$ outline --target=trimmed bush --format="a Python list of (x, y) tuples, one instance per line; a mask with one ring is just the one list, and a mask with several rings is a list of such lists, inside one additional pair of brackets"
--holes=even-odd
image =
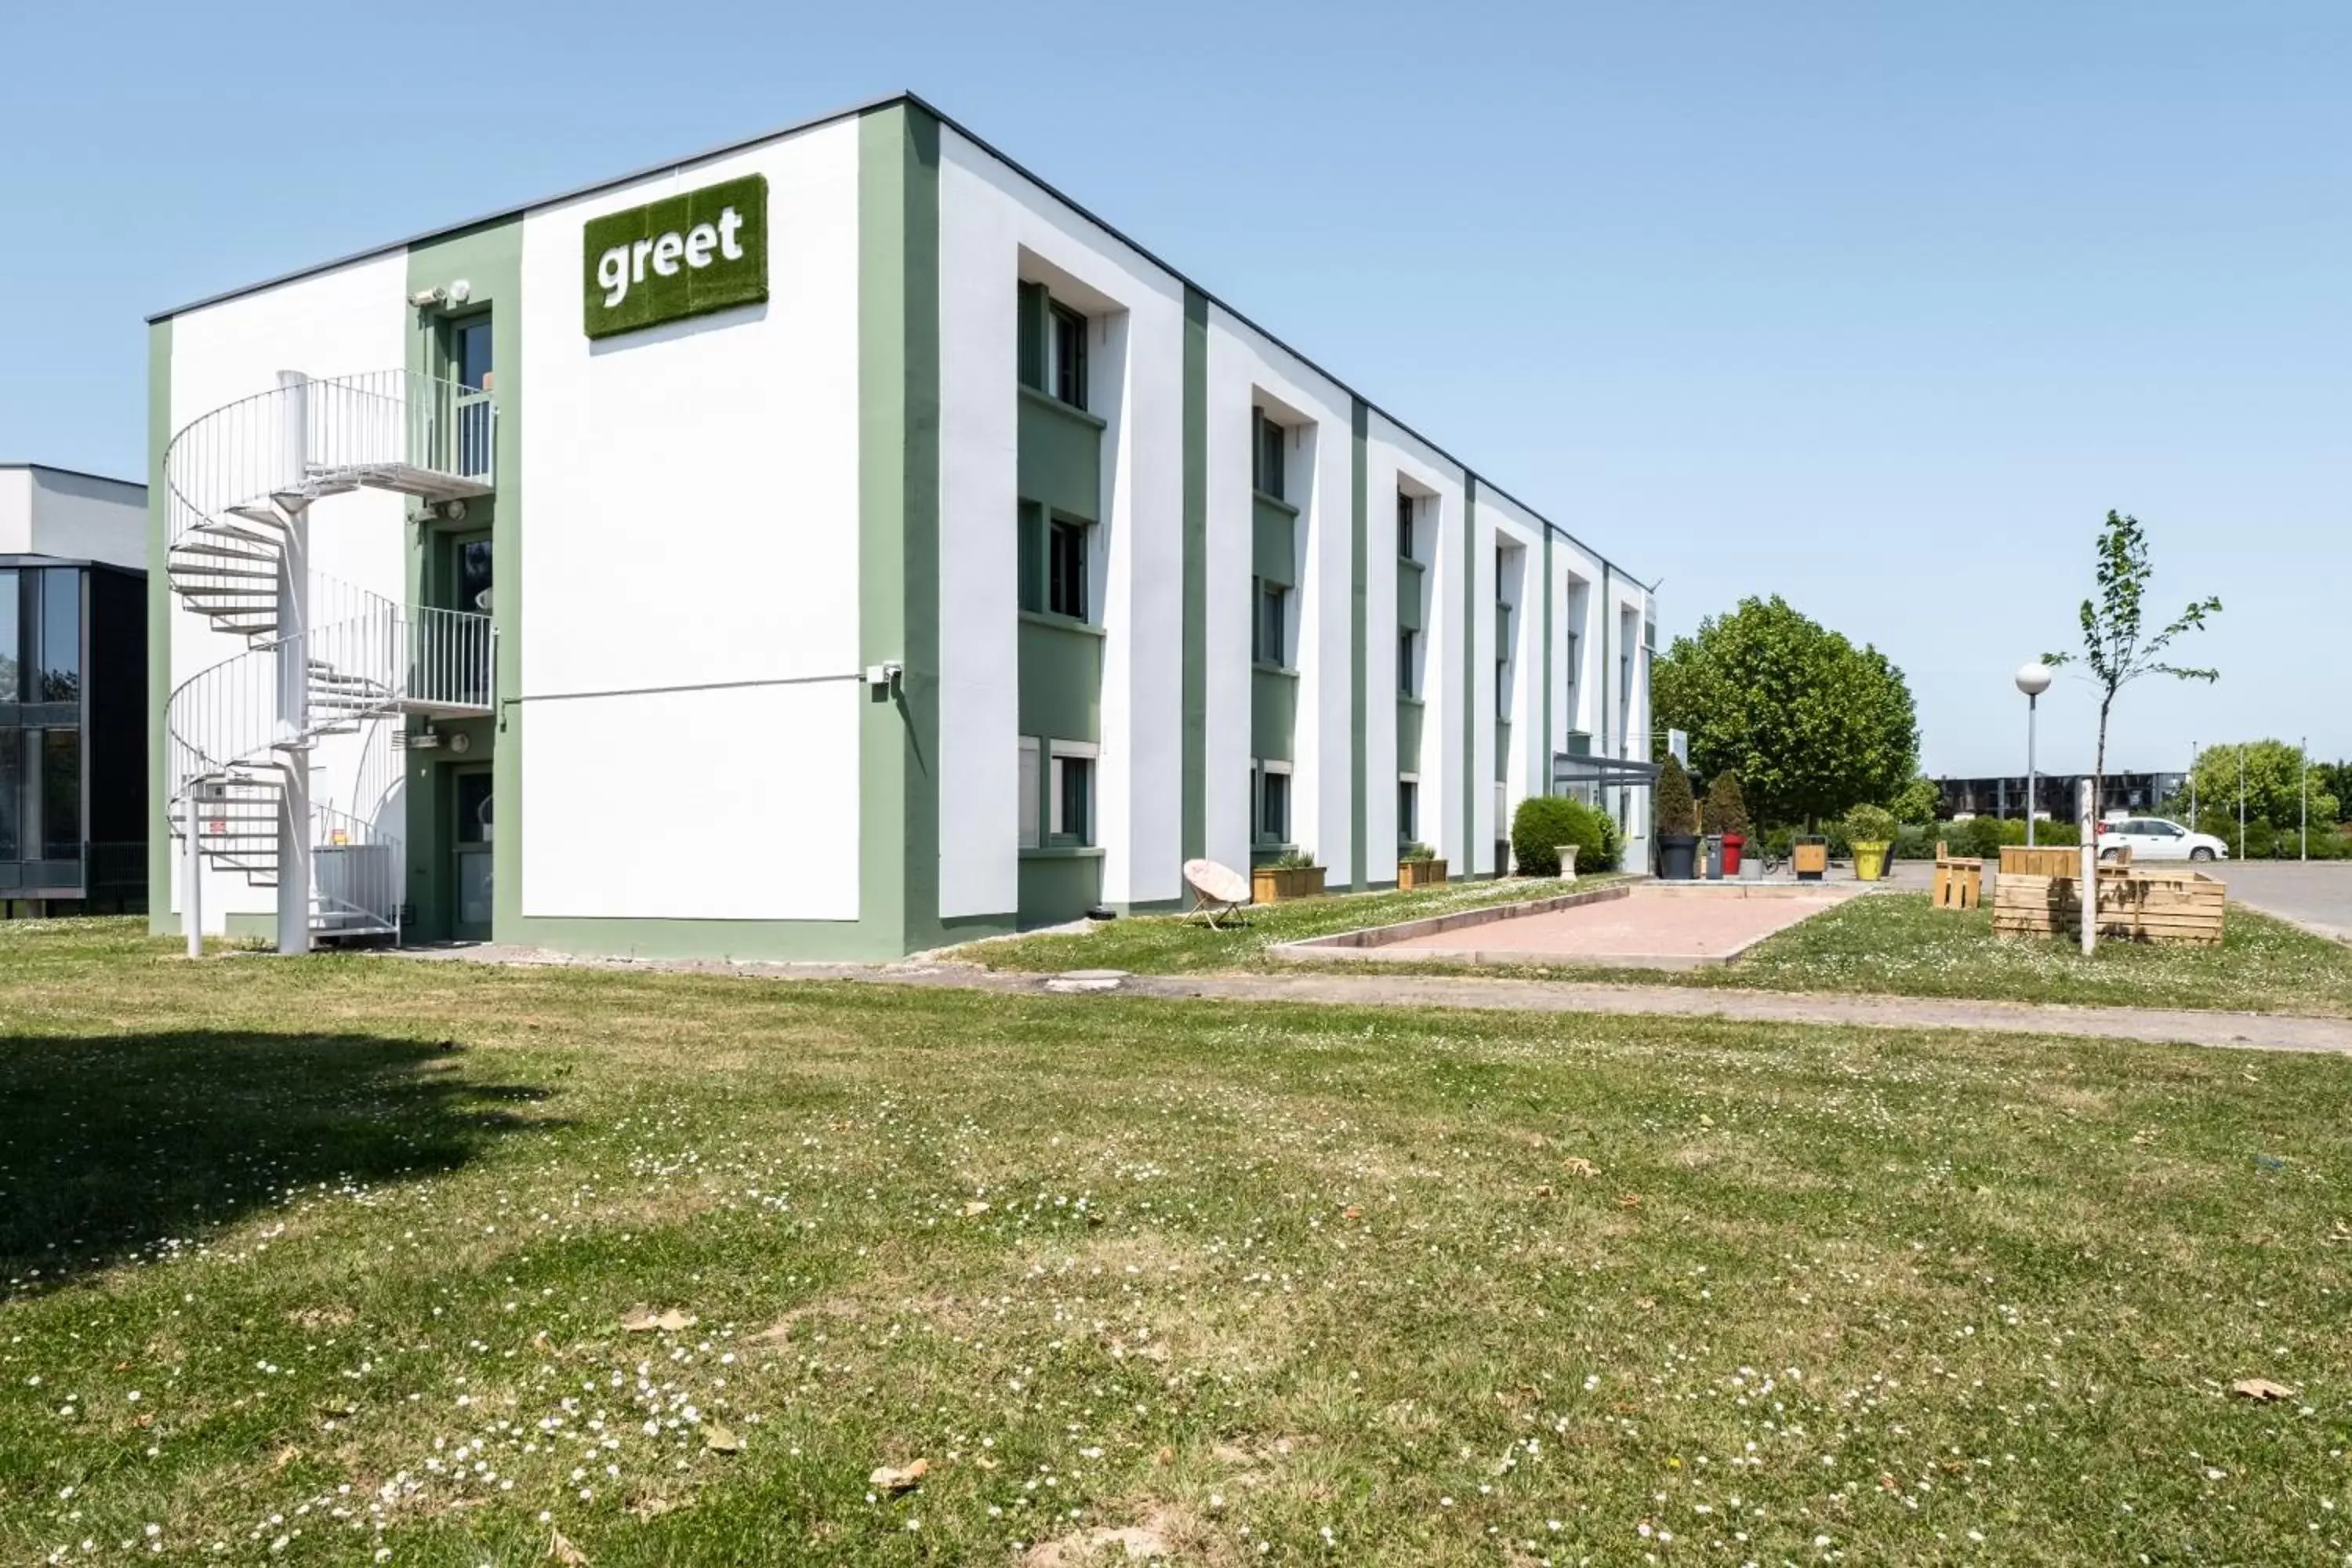
[(1736, 772), (1727, 769), (1718, 773), (1709, 784), (1701, 814), (1703, 830), (1708, 834), (1738, 834), (1744, 837), (1750, 833), (1750, 823)]
[(1570, 843), (1578, 846), (1577, 866), (1580, 872), (1615, 869), (1622, 846), (1614, 824), (1606, 815), (1574, 799), (1558, 796), (1531, 796), (1520, 802), (1512, 822), (1512, 848), (1516, 868), (1522, 876), (1554, 877), (1560, 873), (1558, 847)]
[(1668, 835), (1696, 835), (1699, 826), (1698, 813), (1687, 774), (1676, 760), (1669, 754), (1661, 765), (1654, 795), (1654, 819), (1658, 833)]
[(1433, 861), (1436, 858), (1434, 850), (1425, 843), (1414, 842), (1407, 845), (1400, 851), (1399, 859), (1401, 863), (1424, 863)]

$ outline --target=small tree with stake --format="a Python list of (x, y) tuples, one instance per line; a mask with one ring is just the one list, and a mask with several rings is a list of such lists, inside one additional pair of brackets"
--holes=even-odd
[[(2217, 595), (2192, 603), (2178, 618), (2151, 635), (2145, 630), (2143, 600), (2152, 572), (2147, 542), (2137, 519), (2110, 510), (2098, 539), (2097, 598), (2085, 598), (2079, 612), (2084, 647), (2082, 661), (2100, 694), (2092, 808), (2095, 816), (2104, 800), (2104, 755), (2112, 707), (2124, 686), (2150, 673), (2210, 682), (2218, 679), (2219, 669), (2179, 667), (2167, 660), (2168, 646), (2182, 633), (2204, 628), (2207, 616), (2222, 610)], [(2072, 662), (2073, 656), (2063, 652), (2042, 654), (2043, 663), (2055, 667)]]

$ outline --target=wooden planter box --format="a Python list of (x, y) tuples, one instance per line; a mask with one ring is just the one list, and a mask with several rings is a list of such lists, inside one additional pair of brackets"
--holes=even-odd
[(1254, 903), (1267, 904), (1291, 900), (1321, 896), (1325, 889), (1325, 868), (1320, 867), (1288, 869), (1262, 867), (1252, 871), (1252, 900)]
[(2014, 875), (2039, 877), (2074, 878), (2079, 875), (2081, 850), (2077, 846), (2046, 847), (2002, 846), (2000, 854), (2000, 873), (2004, 877)]
[[(2219, 879), (2193, 871), (2158, 870), (2105, 868), (2097, 878), (2095, 931), (2101, 939), (2216, 946), (2222, 941), (2226, 887)], [(2005, 934), (2071, 935), (2080, 931), (2082, 910), (2079, 877), (2058, 877), (2004, 872), (1996, 881), (1993, 930)]]
[[(1433, 858), (1429, 860), (1400, 861), (1398, 870), (1398, 887), (1402, 889), (1444, 886), (1447, 883), (1448, 863), (1444, 858)], [(1322, 890), (1318, 883), (1317, 892)]]

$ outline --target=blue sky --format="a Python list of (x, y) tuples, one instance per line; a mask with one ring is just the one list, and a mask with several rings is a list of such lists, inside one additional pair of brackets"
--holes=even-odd
[[(240, 4), (8, 6), (0, 55), (22, 65), (0, 105), (0, 456), (138, 476), (143, 468), (143, 315), (219, 289), (892, 90), (911, 87), (1663, 590), (1664, 631), (1772, 591), (1895, 658), (1918, 695), (1929, 772), (2021, 769), (2023, 718), (2009, 671), (2044, 646), (2069, 646), (2105, 509), (2136, 510), (2154, 538), (2160, 606), (2218, 592), (2227, 611), (2188, 654), (2224, 670), (2216, 687), (2141, 686), (2120, 707), (2110, 755), (2118, 766), (2185, 766), (2190, 742), (2308, 732), (2315, 753), (2352, 754), (2344, 667), (2352, 486), (2352, 5), (2312, 3), (1631, 4), (1098, 6)], [(2044, 702), (2042, 758), (2053, 771), (2089, 763), (2094, 703), (2065, 679)]]

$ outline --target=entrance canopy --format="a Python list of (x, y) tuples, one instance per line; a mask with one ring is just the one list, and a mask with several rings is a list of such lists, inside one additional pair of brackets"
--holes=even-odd
[(1580, 786), (1648, 787), (1654, 784), (1660, 769), (1653, 763), (1584, 754), (1554, 753), (1551, 783), (1556, 793)]

